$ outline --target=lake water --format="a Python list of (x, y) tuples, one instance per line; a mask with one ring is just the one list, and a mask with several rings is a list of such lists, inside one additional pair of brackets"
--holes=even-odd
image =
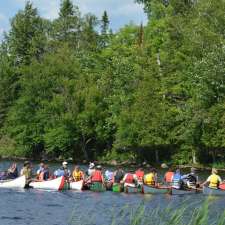
[[(206, 197), (200, 194), (185, 196), (156, 195), (129, 194), (108, 192), (100, 193), (96, 193), (88, 191), (80, 192), (72, 191), (56, 192), (52, 191), (28, 190), (8, 190), (0, 189), (0, 224), (3, 225), (104, 225), (119, 224), (130, 224), (131, 218), (138, 206), (141, 210), (145, 208), (143, 216), (148, 217), (153, 211), (160, 210), (155, 219), (152, 214), (150, 222), (145, 224), (158, 224), (153, 221), (158, 221), (168, 213), (168, 208), (173, 209), (179, 209), (183, 207), (189, 208), (185, 220), (190, 221), (190, 216), (196, 207), (202, 207), (206, 199)], [(210, 224), (215, 223), (215, 218), (221, 214), (225, 209), (225, 198), (217, 197), (212, 197), (210, 200)], [(0, 169), (1, 171), (8, 167), (11, 162), (5, 161), (0, 163)], [(202, 179), (206, 177), (206, 174), (201, 173), (200, 175)], [(52, 164), (51, 167), (56, 168), (57, 164)], [(163, 174), (164, 170), (159, 173)], [(38, 168), (36, 164), (35, 169)]]

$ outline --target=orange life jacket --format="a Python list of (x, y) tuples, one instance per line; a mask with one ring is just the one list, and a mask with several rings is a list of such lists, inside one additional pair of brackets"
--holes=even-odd
[(166, 172), (164, 179), (165, 179), (165, 182), (171, 183), (172, 181), (172, 177), (173, 179), (174, 172)]
[(223, 190), (225, 190), (225, 183), (223, 183), (219, 185), (219, 188)]
[(144, 173), (145, 172), (141, 170), (137, 170), (135, 173), (139, 181), (143, 181)]
[(94, 172), (92, 175), (91, 180), (93, 182), (102, 182), (103, 180), (102, 179), (102, 175), (101, 171), (97, 170), (95, 171)]
[(134, 182), (134, 178), (132, 174), (128, 173), (126, 176), (125, 183), (133, 184)]

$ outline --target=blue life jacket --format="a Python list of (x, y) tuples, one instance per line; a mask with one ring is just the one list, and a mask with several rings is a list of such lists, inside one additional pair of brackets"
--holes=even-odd
[(54, 173), (55, 178), (56, 177), (60, 177), (65, 175), (65, 171), (61, 169), (57, 169)]
[(182, 177), (180, 173), (175, 173), (173, 177), (172, 183), (172, 187), (179, 189), (181, 188), (182, 181)]

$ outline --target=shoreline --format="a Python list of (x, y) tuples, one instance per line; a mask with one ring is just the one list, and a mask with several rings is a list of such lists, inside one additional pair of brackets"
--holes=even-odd
[[(162, 165), (164, 163), (155, 164), (157, 163), (151, 164), (145, 162), (141, 164), (133, 161), (132, 162), (128, 160), (123, 162), (118, 162), (115, 160), (107, 161), (93, 160), (92, 162), (96, 163), (94, 164), (99, 164), (110, 167), (116, 167), (118, 166), (136, 168), (141, 167), (147, 169), (152, 167), (156, 167), (158, 169), (166, 169), (168, 168), (163, 168)], [(73, 160), (72, 158), (64, 159), (56, 159), (58, 158), (52, 159), (46, 159), (40, 160), (31, 158), (23, 157), (11, 157), (1, 156), (0, 159), (2, 161), (6, 160), (11, 161), (24, 161), (28, 160), (34, 162), (40, 162), (42, 161), (50, 163), (60, 163), (65, 160), (71, 163), (79, 164), (84, 165), (89, 163), (89, 161), (87, 160)], [(205, 170), (209, 171), (213, 168), (209, 165), (211, 164), (206, 165), (196, 164), (182, 164), (184, 165), (169, 164), (171, 168), (175, 168), (177, 167), (181, 169), (189, 169), (194, 166), (197, 170), (201, 170), (201, 171)], [(217, 168), (218, 172), (219, 171), (225, 172), (225, 168)]]

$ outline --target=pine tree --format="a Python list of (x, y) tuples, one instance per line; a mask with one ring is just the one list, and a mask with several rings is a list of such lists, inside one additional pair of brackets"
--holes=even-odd
[(78, 47), (79, 45), (79, 40), (81, 29), (81, 19), (80, 12), (78, 8), (79, 7), (74, 6), (71, 0), (62, 0), (61, 3), (60, 7), (59, 18), (54, 21), (53, 24), (53, 36), (54, 40), (66, 43), (74, 47)]
[(38, 14), (37, 9), (33, 7), (32, 3), (28, 1), (25, 6), (24, 10), (18, 12), (16, 16), (12, 20), (11, 25), (11, 29), (8, 36), (7, 40), (9, 47), (10, 54), (14, 59), (15, 64), (29, 64), (32, 58), (35, 57), (37, 60), (43, 54), (46, 42), (46, 38), (44, 30), (44, 25), (43, 21)]

